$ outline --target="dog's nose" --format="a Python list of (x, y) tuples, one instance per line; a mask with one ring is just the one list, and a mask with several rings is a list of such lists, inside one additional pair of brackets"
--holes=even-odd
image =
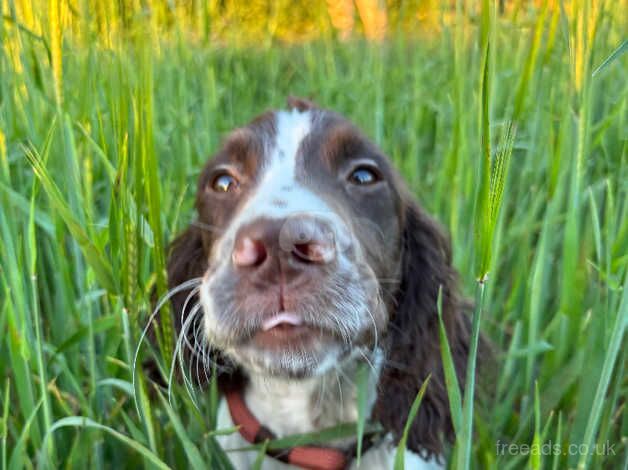
[(329, 223), (319, 218), (304, 215), (278, 219), (259, 219), (240, 228), (236, 235), (232, 258), (234, 265), (240, 268), (260, 267), (269, 261), (276, 259), (290, 261), (290, 265), (294, 267), (303, 264), (327, 264), (335, 259), (335, 238)]

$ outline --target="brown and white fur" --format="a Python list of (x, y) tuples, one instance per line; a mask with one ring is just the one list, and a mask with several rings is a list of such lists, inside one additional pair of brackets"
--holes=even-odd
[[(190, 347), (186, 358), (201, 384), (214, 369), (221, 391), (242, 388), (247, 406), (260, 422), (280, 437), (317, 430), (357, 419), (355, 371), (359, 363), (366, 363), (370, 372), (367, 402), (371, 421), (381, 424), (387, 436), (362, 456), (360, 468), (390, 468), (412, 402), (425, 379), (431, 374), (430, 382), (407, 441), (406, 468), (423, 469), (440, 468), (444, 442), (451, 440), (453, 433), (438, 341), (437, 294), (442, 287), (443, 316), (460, 384), (464, 383), (469, 330), (463, 302), (458, 297), (449, 243), (439, 226), (419, 207), (384, 154), (344, 117), (303, 100), (289, 99), (289, 110), (268, 112), (231, 133), (200, 175), (197, 196), (198, 219), (172, 245), (168, 267), (170, 288), (196, 278), (199, 284), (172, 297), (180, 339)], [(257, 452), (231, 452), (236, 468), (250, 468)], [(248, 446), (238, 433), (220, 438), (225, 450)], [(233, 426), (227, 407), (220, 403), (218, 428)], [(262, 468), (288, 468), (285, 464), (267, 457)]]

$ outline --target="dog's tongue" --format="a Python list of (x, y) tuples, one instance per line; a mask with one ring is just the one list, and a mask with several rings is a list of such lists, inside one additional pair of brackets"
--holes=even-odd
[(273, 328), (278, 325), (283, 324), (287, 324), (295, 326), (298, 326), (302, 324), (302, 320), (301, 317), (294, 313), (288, 312), (281, 312), (276, 315), (268, 319), (263, 322), (262, 327), (263, 331), (267, 331)]

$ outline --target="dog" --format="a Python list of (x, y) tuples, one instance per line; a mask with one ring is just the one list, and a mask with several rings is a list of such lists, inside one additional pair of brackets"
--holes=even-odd
[(422, 384), (430, 378), (419, 410), (408, 431), (405, 454), (406, 469), (442, 469), (445, 445), (454, 438), (440, 350), (437, 299), (441, 292), (443, 318), (459, 384), (464, 385), (470, 333), (467, 302), (458, 294), (456, 270), (452, 267), (450, 243), (440, 226), (420, 207), (385, 154), (346, 118), (304, 99), (289, 98), (287, 109), (267, 112), (231, 132), (200, 174), (196, 199), (197, 218), (171, 245), (168, 262), (169, 287), (179, 291), (171, 298), (179, 340), (189, 346), (186, 358), (199, 383), (207, 382), (213, 373), (222, 396), (218, 411), (218, 428), (238, 427), (238, 432), (218, 437), (237, 469), (251, 468), (259, 451), (233, 451), (270, 439), (317, 431), (357, 420), (360, 405), (377, 431), (365, 433), (360, 460), (356, 457), (357, 439), (349, 437), (321, 445), (268, 450), (261, 465), (264, 469), (300, 468), (323, 469), (360, 468), (391, 468), (410, 408)]

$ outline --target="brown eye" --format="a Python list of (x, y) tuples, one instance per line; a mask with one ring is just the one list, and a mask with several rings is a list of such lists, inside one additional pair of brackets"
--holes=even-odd
[(357, 168), (350, 174), (349, 179), (350, 182), (357, 185), (368, 185), (372, 184), (376, 182), (380, 179), (377, 173), (371, 168), (364, 166), (362, 166)]
[(212, 189), (217, 192), (227, 192), (232, 191), (236, 189), (238, 185), (238, 181), (235, 177), (228, 173), (224, 172), (225, 173), (221, 173), (214, 177), (212, 184)]

